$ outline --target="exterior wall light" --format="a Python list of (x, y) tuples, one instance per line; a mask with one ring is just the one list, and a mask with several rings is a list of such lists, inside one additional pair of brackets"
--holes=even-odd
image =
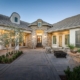
[(43, 37), (48, 37), (46, 35)]
[(35, 36), (31, 36), (34, 38), (35, 38)]

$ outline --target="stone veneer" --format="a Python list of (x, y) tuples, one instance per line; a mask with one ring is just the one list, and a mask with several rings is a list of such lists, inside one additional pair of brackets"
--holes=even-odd
[(32, 33), (28, 34), (26, 38), (27, 38), (27, 45), (25, 45), (29, 48), (32, 48), (32, 38), (31, 34)]
[[(47, 31), (47, 29), (50, 28), (46, 25), (39, 27), (37, 25), (34, 26), (34, 25), (32, 25), (30, 27), (32, 29), (32, 33), (27, 36), (28, 40), (27, 42), (29, 43), (27, 44), (29, 48), (36, 48), (36, 45), (37, 45), (37, 33), (36, 33), (36, 30), (42, 30), (43, 31), (43, 34), (42, 34), (42, 45), (44, 47), (48, 46), (48, 45), (50, 46), (49, 43), (52, 43), (50, 41), (47, 40), (52, 36), (49, 35), (49, 38), (48, 38), (48, 35), (46, 31)], [(49, 42), (49, 43), (48, 42)]]
[(47, 45), (51, 47), (52, 45), (52, 35), (53, 34), (49, 33), (47, 35), (47, 42), (48, 44)]

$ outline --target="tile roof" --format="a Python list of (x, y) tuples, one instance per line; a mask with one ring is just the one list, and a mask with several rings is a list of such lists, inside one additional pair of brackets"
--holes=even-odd
[(11, 22), (10, 19), (10, 17), (0, 14), (0, 25), (5, 26), (9, 26), (21, 28), (28, 30), (30, 30), (32, 29), (28, 27), (29, 23), (22, 21), (20, 21), (20, 24), (16, 24)]
[(62, 30), (75, 28), (79, 27), (80, 29), (80, 13), (79, 15), (73, 16), (65, 19), (54, 24), (52, 25), (54, 26), (47, 31), (50, 32)]

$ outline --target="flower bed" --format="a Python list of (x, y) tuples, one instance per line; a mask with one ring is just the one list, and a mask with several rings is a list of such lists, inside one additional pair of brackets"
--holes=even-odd
[(4, 55), (0, 56), (0, 63), (10, 63), (22, 54), (24, 53), (21, 51), (14, 51), (6, 53), (6, 55)]
[(66, 58), (67, 53), (66, 53), (62, 51), (54, 51), (54, 55), (58, 58)]

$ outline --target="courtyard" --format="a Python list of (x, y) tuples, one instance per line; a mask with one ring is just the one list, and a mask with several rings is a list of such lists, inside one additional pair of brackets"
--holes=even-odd
[(72, 58), (67, 55), (67, 58), (56, 58), (53, 53), (46, 53), (45, 49), (22, 49), (24, 53), (25, 54), (23, 54), (11, 63), (9, 64), (0, 64), (0, 80), (60, 80), (59, 74), (60, 75), (65, 75), (64, 72), (65, 68), (66, 70), (68, 65), (71, 69), (77, 65), (77, 63), (72, 60)]

